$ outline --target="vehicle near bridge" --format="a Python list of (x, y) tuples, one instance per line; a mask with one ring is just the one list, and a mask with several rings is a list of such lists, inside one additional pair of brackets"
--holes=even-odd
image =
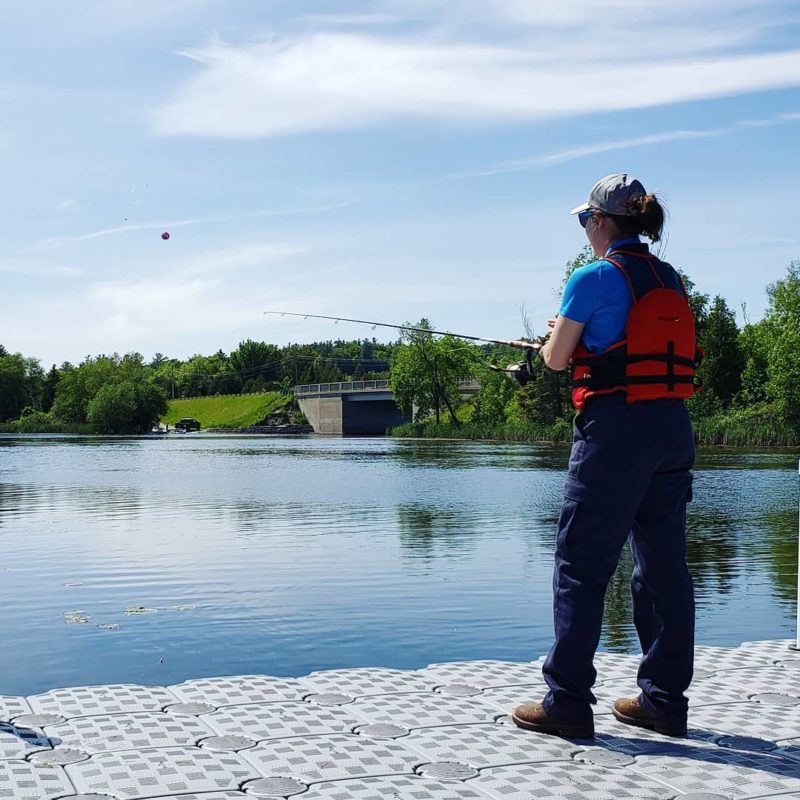
[(192, 418), (182, 418), (175, 424), (174, 428), (176, 432), (181, 432), (183, 433), (195, 431), (199, 431), (201, 428), (200, 422), (196, 419)]

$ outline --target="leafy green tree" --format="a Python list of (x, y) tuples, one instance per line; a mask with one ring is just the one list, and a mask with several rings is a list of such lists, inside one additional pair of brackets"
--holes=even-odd
[(3, 347), (0, 356), (0, 421), (15, 419), (19, 417), (22, 410), (26, 407), (37, 409), (41, 407), (44, 385), (44, 373), (37, 359), (24, 357), (20, 353), (10, 354)]
[(132, 391), (134, 399), (134, 405), (130, 420), (130, 431), (136, 433), (148, 432), (158, 420), (168, 409), (166, 394), (155, 382), (152, 369), (144, 365), (142, 356), (136, 352), (123, 357), (119, 363), (118, 369), (114, 377), (114, 382), (128, 386)]
[(745, 358), (742, 351), (740, 335), (735, 315), (721, 296), (717, 295), (713, 300), (704, 320), (701, 332), (698, 338), (700, 346), (704, 349), (705, 355), (698, 371), (698, 377), (702, 382), (703, 390), (691, 399), (689, 406), (694, 414), (706, 415), (729, 407), (742, 388), (742, 374), (745, 364)]
[(282, 390), (287, 389), (290, 393), (292, 386), (306, 384), (336, 382), (348, 379), (348, 375), (337, 366), (337, 360), (334, 356), (334, 345), (330, 341), (308, 345), (291, 344), (281, 350), (281, 372), (284, 377), (281, 384)]
[(534, 379), (524, 386), (518, 388), (510, 404), (508, 412), (510, 418), (523, 421), (529, 421), (544, 426), (550, 426), (560, 419), (569, 419), (573, 412), (571, 401), (570, 379), (569, 370), (556, 371), (548, 369), (538, 357), (534, 359)]
[(34, 409), (40, 409), (42, 406), (45, 381), (45, 374), (38, 359), (28, 357), (23, 359), (25, 370), (26, 393), (28, 405)]
[(109, 383), (102, 386), (88, 404), (87, 411), (87, 420), (96, 432), (104, 434), (121, 434), (134, 432), (133, 419), (136, 408), (136, 400), (133, 387), (127, 382)]
[(281, 361), (279, 349), (277, 346), (248, 339), (239, 344), (236, 350), (230, 354), (230, 365), (243, 385), (252, 382), (258, 381), (265, 387), (270, 382), (280, 381), (281, 375)]
[(208, 396), (218, 394), (234, 394), (239, 392), (241, 388), (241, 381), (229, 362), (228, 357), (223, 353), (219, 352), (211, 356), (196, 355), (191, 358), (177, 370), (176, 379), (179, 397), (191, 397)]
[(737, 405), (743, 407), (752, 406), (767, 400), (766, 388), (768, 377), (768, 360), (772, 330), (769, 321), (763, 321), (746, 325), (740, 333), (740, 348), (743, 356), (742, 385)]
[(29, 404), (26, 363), (21, 354), (10, 354), (3, 348), (0, 358), (0, 422), (17, 419), (25, 406)]
[(45, 412), (49, 412), (53, 405), (55, 399), (56, 389), (60, 379), (60, 374), (54, 363), (45, 378), (42, 393), (42, 405), (41, 410)]
[(56, 419), (69, 424), (89, 423), (96, 431), (103, 433), (140, 433), (148, 431), (167, 409), (166, 394), (155, 382), (152, 370), (144, 365), (142, 355), (133, 353), (122, 357), (117, 355), (88, 358), (77, 367), (67, 364), (63, 366), (53, 406), (53, 415)]
[(516, 383), (506, 375), (502, 373), (484, 369), (479, 376), (481, 387), (477, 394), (473, 397), (472, 402), (475, 409), (472, 421), (490, 426), (501, 424), (506, 420), (506, 411), (515, 393)]
[(775, 403), (780, 413), (791, 425), (800, 431), (800, 261), (794, 261), (789, 264), (786, 277), (771, 284), (767, 290), (769, 302), (766, 316), (769, 346), (767, 361), (767, 372), (768, 378), (766, 388), (767, 397)]
[(182, 362), (178, 359), (170, 358), (165, 358), (154, 365), (155, 359), (151, 360), (149, 367), (149, 373), (153, 381), (163, 392), (169, 398), (174, 398), (178, 396), (179, 390), (177, 383), (177, 376), (178, 372), (182, 366)]
[(481, 358), (481, 352), (475, 345), (467, 344), (448, 335), (438, 338), (427, 332), (433, 326), (424, 318), (414, 327), (426, 329), (426, 331), (402, 331), (401, 344), (394, 349), (391, 365), (390, 383), (394, 397), (401, 411), (408, 414), (416, 407), (418, 418), (433, 414), (438, 425), (444, 410), (448, 410), (452, 423), (458, 424), (456, 409), (461, 402), (459, 391), (459, 382), (472, 377), (476, 371), (476, 364)]
[(102, 386), (109, 382), (117, 368), (119, 357), (101, 355), (94, 358), (89, 356), (77, 367), (67, 364), (62, 367), (60, 380), (57, 386), (52, 411), (54, 417), (68, 424), (82, 424), (87, 422), (88, 403), (93, 399)]

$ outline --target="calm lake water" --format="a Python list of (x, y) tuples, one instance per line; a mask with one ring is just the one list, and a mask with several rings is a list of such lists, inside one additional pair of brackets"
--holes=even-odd
[[(551, 639), (551, 584), (553, 543), (568, 451), (564, 446), (299, 437), (265, 438), (202, 435), (144, 438), (0, 437), (0, 596), (4, 651), (0, 694), (28, 694), (59, 686), (124, 682), (165, 684), (200, 676), (255, 673), (299, 676), (312, 670), (354, 666), (422, 667), (431, 662), (483, 658), (531, 660), (548, 651)], [(710, 449), (699, 454), (690, 517), (689, 551), (698, 599), (698, 643), (733, 646), (747, 639), (794, 637), (798, 520), (798, 451), (746, 452)], [(627, 586), (630, 563), (626, 555), (609, 590), (602, 649), (637, 653)]]

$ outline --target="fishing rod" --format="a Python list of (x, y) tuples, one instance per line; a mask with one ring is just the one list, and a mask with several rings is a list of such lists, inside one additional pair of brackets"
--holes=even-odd
[(540, 343), (482, 337), (435, 330), (416, 326), (401, 325), (357, 319), (308, 313), (267, 310), (263, 314), (319, 319), (330, 320), (336, 323), (342, 321), (369, 325), (373, 328), (382, 327), (398, 330), (446, 336), (473, 341), (504, 345), (525, 350), (525, 358), (521, 361), (503, 368), (491, 363), (487, 365), (494, 371), (512, 375), (519, 384), (524, 385), (534, 379), (533, 355), (538, 353), (541, 347)]
[(407, 325), (398, 325), (380, 322), (307, 313), (291, 312), (268, 310), (262, 313), (274, 315), (331, 320), (337, 323), (341, 321), (369, 325), (373, 327), (384, 327), (404, 331), (408, 331), (454, 337), (455, 338), (505, 345), (521, 349), (538, 350), (540, 346), (536, 343), (517, 340), (508, 340), (489, 338), (471, 335), (460, 334)]

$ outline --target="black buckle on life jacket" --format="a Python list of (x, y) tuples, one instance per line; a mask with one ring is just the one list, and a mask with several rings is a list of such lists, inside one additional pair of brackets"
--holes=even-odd
[(580, 387), (584, 386), (598, 390), (624, 386), (625, 381), (626, 348), (622, 346), (597, 356), (573, 358), (573, 364), (579, 366), (589, 366), (591, 371), (590, 377), (574, 379), (571, 382), (572, 387)]

